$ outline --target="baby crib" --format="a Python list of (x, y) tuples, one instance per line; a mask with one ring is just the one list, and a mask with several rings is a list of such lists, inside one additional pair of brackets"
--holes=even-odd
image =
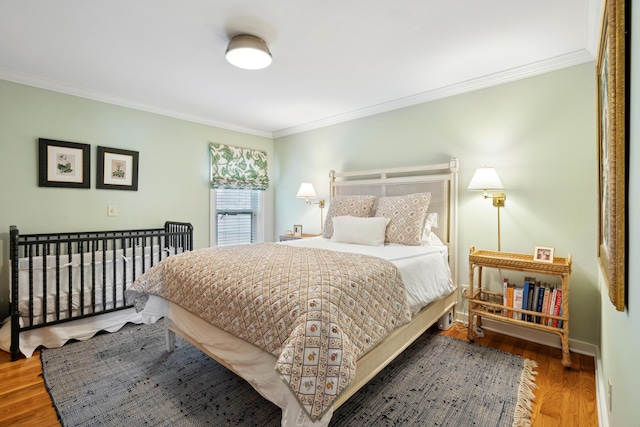
[[(128, 309), (135, 317), (135, 311), (125, 302), (124, 291), (136, 278), (166, 257), (193, 249), (193, 228), (191, 224), (180, 222), (166, 222), (163, 228), (152, 229), (41, 234), (20, 234), (16, 226), (10, 226), (10, 254), (11, 276), (10, 320), (11, 337), (10, 350), (13, 361), (17, 360), (21, 351), (20, 333), (71, 322), (79, 329), (70, 337), (65, 337), (60, 345), (69, 338), (84, 337), (80, 320)], [(119, 316), (118, 322), (123, 324), (130, 319), (126, 316)], [(95, 321), (87, 320), (86, 324), (95, 329)], [(30, 356), (31, 349), (24, 354)]]

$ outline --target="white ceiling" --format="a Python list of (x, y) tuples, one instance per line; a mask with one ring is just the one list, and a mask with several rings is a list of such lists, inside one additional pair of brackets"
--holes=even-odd
[[(601, 0), (322, 0), (104, 0), (0, 0), (0, 79), (12, 81), (258, 135), (278, 137), (594, 60), (599, 28)], [(264, 38), (274, 55), (271, 67), (254, 72), (235, 68), (225, 61), (224, 54), (229, 38), (243, 32)]]

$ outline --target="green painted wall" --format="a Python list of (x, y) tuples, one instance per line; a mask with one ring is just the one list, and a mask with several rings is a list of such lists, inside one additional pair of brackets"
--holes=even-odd
[(571, 280), (571, 339), (596, 345), (598, 341), (600, 296), (596, 258), (597, 186), (595, 123), (595, 66), (590, 63), (493, 87), (294, 135), (279, 138), (275, 140), (277, 186), (275, 197), (277, 209), (275, 232), (281, 233), (296, 224), (302, 224), (305, 231), (320, 232), (320, 214), (316, 206), (310, 207), (294, 196), (302, 181), (311, 181), (321, 197), (328, 198), (328, 170), (342, 171), (414, 165), (447, 161), (454, 156), (460, 159), (459, 276), (461, 283), (468, 282), (467, 254), (471, 245), (486, 249), (497, 249), (497, 212), (490, 202), (483, 200), (479, 193), (465, 191), (475, 169), (484, 165), (495, 166), (506, 189), (506, 205), (501, 212), (502, 251), (533, 253), (535, 246), (553, 246), (558, 256), (572, 254), (574, 265)]
[[(209, 247), (209, 143), (214, 142), (265, 150), (273, 160), (273, 139), (254, 136), (49, 91), (0, 80), (0, 258), (0, 314), (3, 319), (8, 312), (9, 267), (8, 263), (9, 225), (17, 225), (22, 233), (106, 230), (161, 227), (167, 219), (193, 223), (196, 247)], [(38, 188), (38, 137), (91, 144), (91, 189)], [(139, 188), (137, 192), (95, 189), (95, 178), (97, 145), (139, 151)], [(266, 192), (267, 216), (267, 239), (273, 239), (273, 188)], [(107, 217), (107, 205), (117, 205), (117, 217)]]
[[(605, 414), (609, 426), (637, 426), (640, 422), (640, 400), (637, 389), (640, 379), (640, 372), (637, 368), (637, 362), (640, 355), (640, 287), (640, 218), (640, 153), (640, 125), (637, 120), (640, 115), (640, 80), (632, 78), (627, 80), (631, 84), (630, 125), (629, 176), (628, 212), (629, 228), (628, 279), (627, 283), (628, 291), (626, 307), (624, 312), (617, 312), (608, 298), (606, 284), (602, 283), (602, 299), (601, 350), (602, 368), (601, 372), (602, 380), (601, 389), (606, 396), (609, 379), (612, 385), (612, 404)], [(640, 32), (632, 31), (631, 53), (631, 74), (634, 78), (640, 74), (636, 70), (640, 70)], [(640, 8), (632, 8), (632, 28), (640, 29)]]

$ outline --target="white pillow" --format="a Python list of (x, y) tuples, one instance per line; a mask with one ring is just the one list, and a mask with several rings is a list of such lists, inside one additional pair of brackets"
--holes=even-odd
[(390, 220), (389, 218), (379, 217), (336, 216), (332, 218), (333, 226), (333, 234), (330, 241), (340, 243), (348, 243), (375, 246), (383, 246), (385, 241), (385, 236), (386, 228)]
[(426, 219), (422, 237), (423, 245), (428, 245), (433, 233), (432, 232), (432, 228), (438, 228), (437, 219), (437, 213), (428, 213)]

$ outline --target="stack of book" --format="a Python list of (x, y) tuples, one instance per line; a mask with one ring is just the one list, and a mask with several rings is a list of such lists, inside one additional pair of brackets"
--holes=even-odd
[(507, 309), (510, 307), (532, 311), (543, 314), (548, 314), (558, 316), (562, 316), (562, 287), (556, 284), (541, 283), (540, 281), (536, 281), (534, 277), (525, 277), (523, 287), (519, 287), (514, 284), (509, 283), (507, 278), (504, 279), (503, 288), (503, 303), (507, 308), (503, 313), (504, 316), (525, 321), (561, 328), (562, 326), (562, 320), (554, 319), (540, 315), (541, 316), (520, 313)]

